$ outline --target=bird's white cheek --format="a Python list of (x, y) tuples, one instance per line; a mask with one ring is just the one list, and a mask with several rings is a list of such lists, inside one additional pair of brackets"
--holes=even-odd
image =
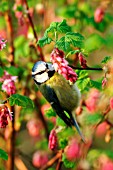
[(36, 75), (35, 78), (35, 80), (39, 83), (43, 83), (49, 79), (48, 74), (49, 73), (45, 72), (44, 73), (40, 75)]

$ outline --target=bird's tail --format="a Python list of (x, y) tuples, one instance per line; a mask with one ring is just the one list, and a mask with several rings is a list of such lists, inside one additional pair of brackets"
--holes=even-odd
[(80, 135), (83, 142), (86, 143), (85, 139), (81, 131), (77, 122), (75, 118), (73, 118), (73, 124), (77, 130), (79, 134)]

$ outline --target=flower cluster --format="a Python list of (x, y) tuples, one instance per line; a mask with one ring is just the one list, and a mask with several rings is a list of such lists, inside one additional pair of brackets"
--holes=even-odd
[(87, 100), (85, 102), (87, 108), (90, 112), (94, 112), (95, 111), (97, 107), (97, 103), (99, 100), (100, 94), (98, 90), (96, 89), (92, 89), (90, 92), (89, 96)]
[(54, 150), (56, 149), (57, 145), (57, 137), (56, 132), (53, 128), (53, 130), (51, 130), (49, 137), (49, 149)]
[(104, 9), (103, 9), (100, 7), (99, 7), (95, 10), (94, 15), (94, 19), (96, 23), (98, 23), (102, 22), (102, 21), (104, 17), (105, 12)]
[(44, 165), (48, 162), (48, 158), (47, 154), (43, 153), (45, 152), (38, 151), (34, 153), (32, 163), (33, 161), (33, 165), (38, 168), (42, 167)]
[(17, 78), (17, 76), (12, 76), (5, 71), (4, 74), (4, 75), (1, 79), (0, 77), (0, 82), (3, 82), (2, 86), (2, 90), (3, 90), (9, 95), (15, 94), (16, 91), (15, 82)]
[(87, 63), (86, 65), (87, 62), (84, 58), (83, 54), (80, 52), (78, 55), (78, 56), (80, 63), (81, 67), (83, 68), (87, 68)]
[(5, 46), (6, 48), (6, 42), (8, 41), (4, 40), (0, 35), (0, 52)]
[(51, 62), (53, 63), (55, 70), (56, 71), (60, 74), (61, 74), (67, 79), (65, 80), (69, 80), (69, 81), (74, 83), (77, 79), (77, 75), (73, 70), (72, 68), (68, 66), (68, 62), (64, 59), (64, 55), (63, 51), (59, 50), (58, 48), (54, 48), (54, 49), (51, 54)]
[(78, 143), (74, 138), (73, 140), (71, 140), (69, 144), (65, 149), (65, 154), (67, 159), (71, 161), (73, 161), (80, 157), (80, 147)]
[(41, 125), (42, 127), (41, 122), (37, 121), (39, 120), (33, 119), (29, 121), (28, 120), (27, 127), (28, 131), (30, 135), (34, 137), (38, 137), (40, 134), (40, 130), (42, 129)]
[(12, 112), (10, 112), (9, 108), (4, 104), (0, 104), (0, 128), (4, 128), (8, 125), (8, 121), (7, 118), (9, 117), (12, 122)]

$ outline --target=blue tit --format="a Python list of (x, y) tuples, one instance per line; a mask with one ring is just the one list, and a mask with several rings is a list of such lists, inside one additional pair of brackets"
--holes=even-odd
[[(32, 69), (32, 76), (34, 80), (40, 91), (46, 99), (51, 105), (53, 109), (60, 118), (69, 126), (75, 126), (83, 141), (85, 142), (84, 138), (81, 132), (78, 124), (75, 118), (75, 113), (74, 111), (77, 107), (79, 103), (80, 97), (81, 97), (80, 92), (76, 85), (76, 84), (71, 85), (68, 80), (67, 80), (61, 75), (56, 72), (55, 71), (54, 67), (52, 64), (41, 61), (39, 61), (35, 63)], [(69, 116), (67, 116), (66, 112), (67, 112)]]

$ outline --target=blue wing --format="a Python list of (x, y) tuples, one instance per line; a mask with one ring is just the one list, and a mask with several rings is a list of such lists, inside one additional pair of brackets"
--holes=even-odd
[(64, 111), (64, 110), (60, 104), (57, 96), (54, 90), (55, 89), (53, 89), (49, 86), (45, 84), (43, 84), (40, 89), (41, 92), (49, 103), (50, 103), (53, 109), (56, 113), (68, 126), (73, 126), (71, 125), (75, 126), (83, 141), (85, 142), (84, 138), (81, 132), (78, 124), (76, 120), (76, 119), (73, 118), (72, 113), (71, 113), (68, 111), (67, 111), (70, 117), (67, 117), (67, 116)]

